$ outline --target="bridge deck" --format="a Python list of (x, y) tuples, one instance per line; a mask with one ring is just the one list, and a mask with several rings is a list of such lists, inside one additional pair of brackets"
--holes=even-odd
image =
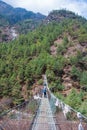
[(52, 113), (49, 102), (48, 98), (44, 98), (44, 96), (41, 100), (41, 104), (39, 108), (38, 112), (33, 125), (32, 128), (32, 130), (56, 130), (56, 128)]

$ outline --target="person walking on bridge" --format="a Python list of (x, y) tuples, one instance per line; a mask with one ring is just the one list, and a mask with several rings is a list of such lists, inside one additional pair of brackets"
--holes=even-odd
[(47, 97), (47, 90), (45, 86), (43, 89), (43, 93), (45, 98)]

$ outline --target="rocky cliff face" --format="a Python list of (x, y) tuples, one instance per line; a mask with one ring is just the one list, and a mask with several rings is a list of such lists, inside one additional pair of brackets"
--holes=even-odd
[(1, 27), (0, 30), (0, 42), (8, 42), (12, 40), (13, 40), (18, 37), (18, 33), (15, 27), (11, 27), (7, 26), (5, 27)]

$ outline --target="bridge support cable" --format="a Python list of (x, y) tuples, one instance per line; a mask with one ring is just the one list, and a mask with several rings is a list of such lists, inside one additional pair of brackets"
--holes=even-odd
[(32, 98), (33, 99), (31, 99), (28, 101), (26, 101), (21, 104), (17, 106), (12, 109), (11, 109), (6, 112), (5, 112), (1, 115), (0, 116), (0, 130), (29, 130), (31, 126), (31, 124), (33, 120), (34, 117), (39, 105), (39, 99), (38, 101)]
[(56, 128), (57, 130), (57, 126), (59, 130), (87, 130), (87, 117), (86, 117), (79, 112), (74, 109), (68, 105), (66, 104), (55, 96), (50, 90), (48, 86), (47, 78), (45, 74), (44, 77), (44, 84), (46, 84), (48, 90), (49, 96), (49, 100), (52, 111), (53, 112), (55, 116)]

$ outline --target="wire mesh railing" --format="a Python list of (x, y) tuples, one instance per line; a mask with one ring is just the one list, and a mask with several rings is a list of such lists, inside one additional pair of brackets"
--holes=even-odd
[(40, 106), (38, 110), (38, 112), (35, 119), (33, 123), (32, 130), (56, 130), (55, 124), (52, 113), (49, 102), (48, 98), (43, 96), (41, 100), (41, 102)]
[(59, 99), (54, 96), (56, 95), (53, 95), (49, 89), (47, 79), (45, 75), (44, 78), (44, 83), (46, 84), (48, 92), (50, 105), (53, 113), (54, 114), (54, 118), (56, 127), (57, 130), (87, 130), (87, 117), (86, 117), (79, 112), (74, 109), (68, 105), (64, 103), (64, 102)]
[(56, 96), (50, 95), (54, 97), (51, 97), (50, 104), (54, 102), (54, 108), (52, 104), (52, 109), (55, 116), (54, 121), (55, 119), (56, 128), (58, 128), (58, 130), (87, 130), (87, 118), (83, 116), (80, 112), (78, 112), (63, 102), (55, 97)]
[(38, 100), (40, 99), (36, 100), (33, 98), (28, 101), (26, 101), (21, 104), (17, 106), (12, 109), (8, 110), (8, 111), (1, 114), (0, 117), (0, 130), (28, 130), (30, 129), (35, 116), (38, 108), (39, 106), (40, 100)]

